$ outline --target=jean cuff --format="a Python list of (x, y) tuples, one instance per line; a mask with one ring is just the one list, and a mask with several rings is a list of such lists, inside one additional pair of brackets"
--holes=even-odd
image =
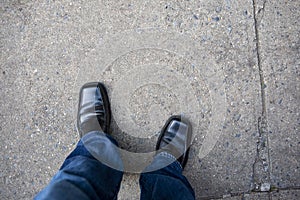
[(161, 152), (157, 154), (154, 158), (155, 159), (157, 157), (163, 157), (165, 158), (173, 161), (172, 164), (175, 167), (181, 170), (183, 169), (181, 165), (177, 160), (176, 157), (171, 154), (167, 152)]
[(91, 155), (96, 159), (102, 163), (112, 168), (117, 170), (122, 171), (124, 170), (123, 165), (118, 146), (117, 141), (109, 135), (99, 131), (92, 131), (82, 136), (81, 141), (84, 146)]

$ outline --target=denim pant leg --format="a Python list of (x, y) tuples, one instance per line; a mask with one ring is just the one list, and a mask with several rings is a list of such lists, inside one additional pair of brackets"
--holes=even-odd
[[(182, 175), (182, 167), (173, 155), (163, 152), (156, 155), (153, 161), (146, 169), (147, 172), (141, 174), (139, 182), (140, 182), (141, 194), (141, 200), (156, 200), (161, 199), (184, 200), (195, 200), (195, 195), (193, 190), (187, 179)], [(172, 163), (165, 167), (151, 172), (151, 168), (156, 169), (164, 163)]]
[[(34, 199), (97, 199), (106, 200), (117, 199), (117, 195), (120, 188), (123, 172), (112, 168), (112, 166), (117, 166), (121, 169), (123, 165), (116, 148), (117, 142), (109, 136), (100, 132), (94, 131), (85, 135), (78, 143), (75, 149), (66, 159), (57, 174), (53, 178), (47, 187), (40, 192)], [(113, 158), (113, 163), (106, 163), (108, 158)], [(98, 160), (101, 156), (101, 162)]]

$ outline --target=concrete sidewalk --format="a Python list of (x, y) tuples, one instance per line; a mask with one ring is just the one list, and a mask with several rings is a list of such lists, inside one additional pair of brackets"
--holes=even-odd
[[(268, 0), (162, 1), (154, 0), (138, 1), (75, 1), (69, 0), (59, 1), (1, 0), (0, 5), (1, 24), (0, 115), (1, 162), (0, 167), (0, 199), (30, 199), (47, 184), (59, 168), (65, 158), (75, 146), (79, 138), (75, 125), (76, 104), (80, 86), (87, 81), (103, 81), (108, 87), (114, 115), (113, 135), (128, 154), (153, 151), (158, 132), (170, 114), (184, 114), (193, 124), (194, 138), (189, 161), (184, 172), (194, 188), (198, 199), (300, 199), (300, 193), (300, 142), (299, 135), (300, 79), (299, 0), (282, 1)], [(125, 173), (118, 199), (139, 199), (138, 174)]]

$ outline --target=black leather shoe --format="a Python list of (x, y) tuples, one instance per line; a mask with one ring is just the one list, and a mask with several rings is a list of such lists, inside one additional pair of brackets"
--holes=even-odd
[(79, 97), (79, 101), (77, 119), (77, 126), (79, 133), (81, 137), (85, 134), (92, 131), (103, 131), (104, 133), (108, 133), (110, 127), (111, 115), (110, 105), (108, 95), (104, 84), (97, 82), (93, 82), (84, 84), (80, 91)]
[(192, 132), (192, 127), (188, 120), (185, 119), (178, 115), (174, 116), (171, 116), (167, 121), (162, 129), (156, 145), (156, 150), (160, 152), (167, 152), (173, 155), (181, 165), (183, 169), (184, 168), (188, 160), (189, 148), (191, 144)]

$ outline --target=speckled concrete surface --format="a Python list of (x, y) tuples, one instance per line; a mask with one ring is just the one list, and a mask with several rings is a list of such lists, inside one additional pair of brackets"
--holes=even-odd
[(262, 11), (258, 19), (259, 36), (261, 45), (260, 51), (261, 55), (260, 57), (265, 79), (265, 105), (267, 125), (267, 129), (269, 140), (270, 172), (270, 181), (275, 187), (282, 188), (287, 188), (296, 186), (300, 187), (300, 165), (299, 161), (300, 155), (300, 126), (299, 128), (300, 120), (299, 108), (300, 106), (300, 73), (299, 69), (300, 65), (300, 52), (299, 48), (300, 42), (299, 38), (300, 32), (300, 28), (299, 17), (300, 13), (297, 8), (300, 4), (298, 1), (280, 2), (274, 1), (268, 2), (261, 6)]
[[(289, 190), (284, 190), (269, 192), (271, 193), (265, 192), (257, 192), (238, 194), (234, 196), (229, 195), (225, 195), (221, 198), (218, 198), (217, 200), (223, 199), (228, 200), (268, 200), (270, 199), (275, 200), (288, 199), (295, 200), (299, 199), (299, 190), (295, 190), (291, 189)], [(214, 199), (216, 198), (202, 198), (205, 199)]]
[(240, 194), (235, 196), (225, 195), (220, 199), (231, 200), (269, 200), (269, 194), (267, 193), (243, 193), (245, 194)]
[(272, 197), (272, 200), (288, 199), (292, 199), (295, 200), (299, 199), (300, 195), (300, 194), (299, 190), (295, 190), (292, 189), (288, 190), (273, 192), (271, 193)]
[[(163, 1), (157, 0), (133, 2), (127, 0), (117, 1), (57, 1), (1, 0), (1, 19), (0, 130), (1, 134), (0, 199), (30, 199), (46, 185), (79, 139), (74, 122), (79, 88), (84, 82), (101, 80), (107, 84), (113, 108), (114, 121), (112, 132), (124, 150), (131, 152), (153, 152), (157, 134), (169, 114), (182, 113), (190, 119), (194, 128), (194, 138), (189, 162), (184, 173), (193, 185), (198, 199), (297, 199), (299, 192), (299, 62), (299, 1), (233, 1), (229, 0), (205, 1)], [(125, 173), (118, 199), (139, 199), (138, 174)]]

